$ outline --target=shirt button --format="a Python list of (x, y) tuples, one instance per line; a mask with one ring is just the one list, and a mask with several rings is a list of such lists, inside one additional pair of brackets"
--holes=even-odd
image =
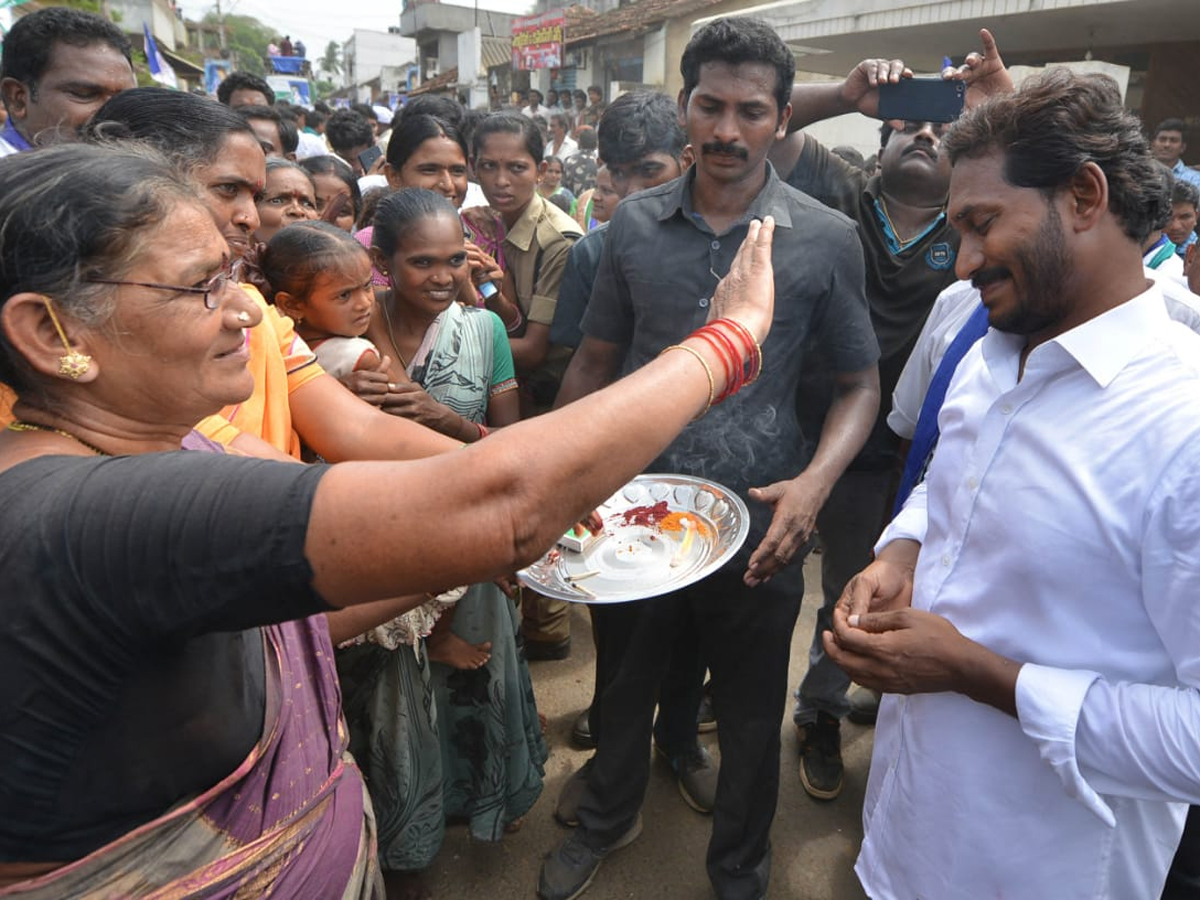
[(948, 554), (944, 554), (941, 558), (941, 564), (945, 567), (949, 567), (951, 563), (951, 559)]
[(713, 240), (710, 245), (712, 250), (719, 250), (721, 245), (718, 240)]
[(970, 477), (967, 482), (969, 488), (972, 490), (976, 489), (978, 486), (978, 482), (974, 477)]
[(1008, 403), (1002, 404), (1001, 410), (1004, 415), (1009, 415), (1012, 413), (1013, 409), (1012, 405)]
[(699, 298), (698, 304), (700, 308), (707, 308), (709, 305), (709, 298), (705, 297)]

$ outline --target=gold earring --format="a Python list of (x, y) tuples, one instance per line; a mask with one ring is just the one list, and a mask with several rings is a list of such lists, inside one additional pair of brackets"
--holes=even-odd
[(77, 351), (71, 347), (51, 304), (50, 298), (43, 296), (42, 299), (54, 326), (67, 353), (59, 358), (59, 373), (74, 380), (78, 380), (88, 372), (93, 357)]

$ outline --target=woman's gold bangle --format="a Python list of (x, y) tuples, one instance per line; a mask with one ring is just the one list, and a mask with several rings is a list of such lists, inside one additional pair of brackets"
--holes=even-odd
[(660, 356), (673, 350), (681, 350), (687, 352), (700, 362), (704, 369), (707, 377), (709, 388), (708, 399), (705, 408), (694, 419), (700, 419), (709, 411), (715, 399), (715, 381), (712, 370), (702, 354), (692, 347), (681, 344), (669, 346), (660, 352)]

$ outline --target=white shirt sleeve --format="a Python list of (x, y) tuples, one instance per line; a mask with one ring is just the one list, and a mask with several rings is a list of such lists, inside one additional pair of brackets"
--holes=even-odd
[(1176, 669), (1172, 674), (1184, 685), (1115, 683), (1092, 673), (1024, 665), (1017, 680), (1017, 705), (1022, 727), (1063, 780), (1064, 787), (1111, 825), (1113, 812), (1097, 794), (1142, 799), (1200, 803), (1200, 626), (1200, 488), (1196, 474), (1200, 464), (1200, 454), (1190, 450), (1198, 464), (1172, 466), (1178, 476), (1160, 485), (1150, 508), (1142, 543), (1142, 602)]
[(921, 482), (912, 491), (901, 510), (884, 531), (873, 549), (877, 556), (887, 544), (900, 539), (908, 539), (924, 544), (928, 522), (927, 509), (927, 490), (925, 482)]

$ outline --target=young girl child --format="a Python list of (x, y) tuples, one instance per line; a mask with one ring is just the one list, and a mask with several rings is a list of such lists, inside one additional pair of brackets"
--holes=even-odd
[(261, 256), (259, 264), (268, 286), (266, 294), (268, 300), (293, 319), (297, 334), (307, 342), (325, 371), (340, 379), (357, 369), (378, 369), (380, 357), (374, 345), (363, 337), (369, 326), (374, 305), (370, 259), (367, 251), (344, 230), (324, 222), (299, 222), (277, 232)]
[[(470, 271), (460, 222), (451, 201), (429, 190), (405, 188), (381, 201), (375, 220), (372, 255), (376, 268), (387, 274), (392, 287), (377, 303), (380, 314), (369, 331), (383, 354), (393, 361), (392, 382), (407, 376), (413, 380), (385, 410), (410, 417), (463, 440), (480, 440), (490, 427), (507, 426), (518, 418), (516, 384), (504, 326), (492, 311), (454, 302)], [(493, 583), (472, 585), (458, 602), (452, 624), (453, 644), (460, 648), (489, 648), (486, 661), (476, 669), (439, 661), (430, 647), (444, 785), (440, 798), (444, 817), (467, 819), (473, 837), (494, 842), (519, 821), (541, 793), (545, 753), (528, 668), (521, 648), (514, 605)], [(388, 838), (382, 825), (389, 811), (376, 800), (384, 865), (388, 869)]]

